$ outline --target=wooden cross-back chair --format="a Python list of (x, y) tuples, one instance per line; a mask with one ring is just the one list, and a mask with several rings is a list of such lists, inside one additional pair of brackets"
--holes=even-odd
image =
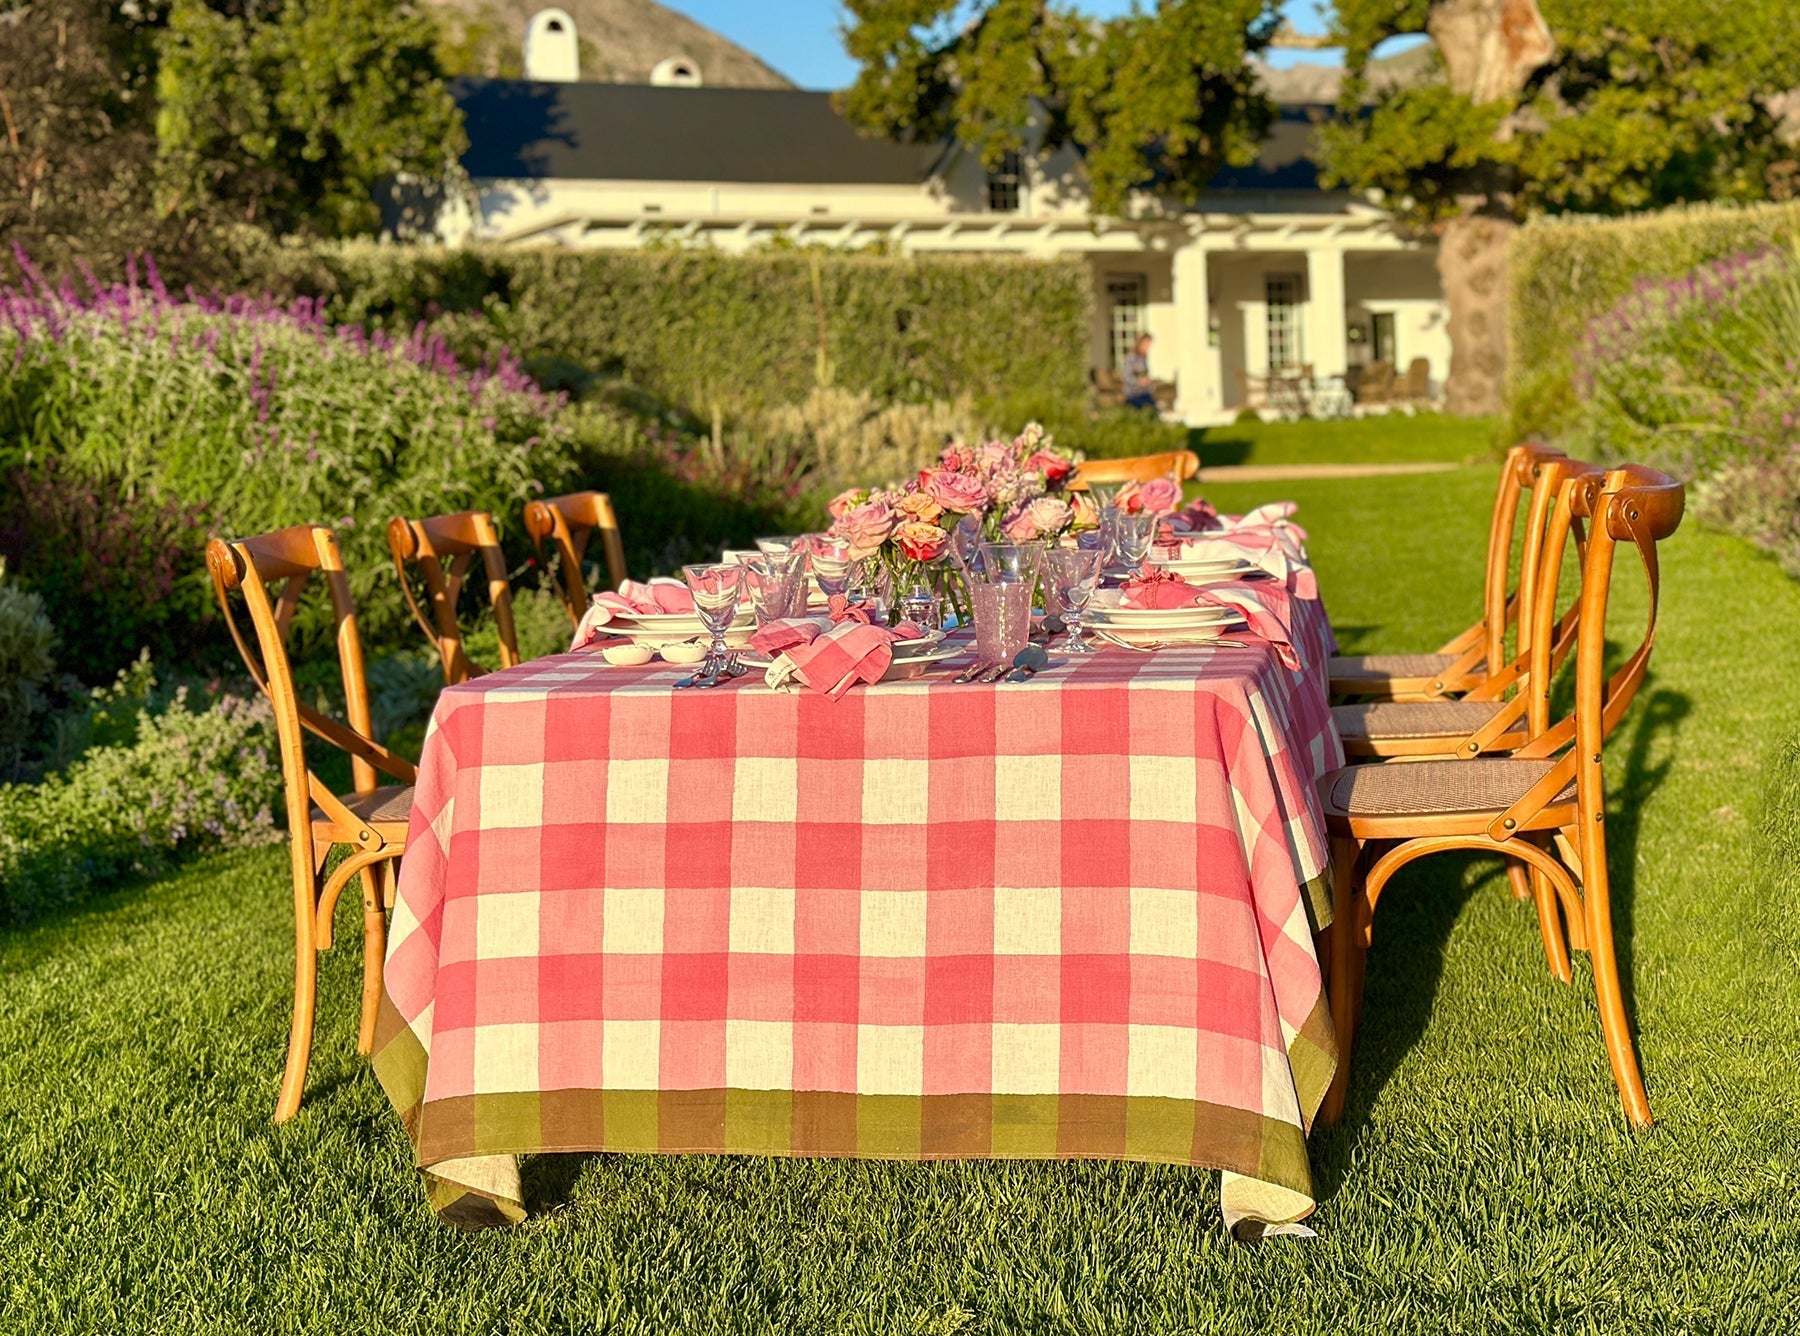
[[(292, 1117), (301, 1103), (312, 1041), (319, 953), (332, 945), (333, 915), (340, 893), (352, 878), (361, 877), (364, 895), (364, 975), (358, 1051), (370, 1052), (381, 989), (386, 930), (385, 910), (392, 905), (396, 862), (404, 852), (416, 770), (374, 741), (363, 659), (348, 580), (331, 529), (302, 525), (242, 540), (212, 539), (207, 548), (208, 569), (226, 623), (247, 668), (273, 706), (285, 786), (295, 913), (295, 991), (286, 1065), (275, 1112), (277, 1123)], [(299, 699), (286, 646), (300, 598), (315, 573), (322, 575), (330, 599), (346, 705), (344, 722), (334, 719)], [(308, 733), (350, 754), (354, 791), (342, 796), (333, 793), (309, 767), (304, 751)], [(233, 593), (242, 597), (256, 644), (248, 643), (233, 610)], [(328, 876), (324, 872), (330, 853), (341, 846), (350, 852)], [(271, 598), (270, 584), (286, 581), (279, 595)], [(380, 785), (379, 775), (398, 783)]]
[(1518, 591), (1509, 589), (1512, 548), (1523, 494), (1534, 487), (1543, 462), (1564, 456), (1560, 450), (1531, 442), (1511, 447), (1503, 466), (1490, 519), (1481, 618), (1434, 653), (1334, 656), (1329, 665), (1330, 692), (1335, 696), (1395, 700), (1433, 700), (1459, 696), (1479, 686), (1489, 674), (1489, 664), (1499, 668), (1509, 661), (1505, 648), (1506, 635), (1519, 613)]
[[(1573, 516), (1561, 490), (1565, 480), (1584, 476), (1597, 486), (1605, 470), (1600, 466), (1557, 455), (1538, 461), (1522, 548), (1521, 571), (1511, 620), (1517, 627), (1517, 653), (1497, 672), (1489, 674), (1457, 700), (1395, 701), (1379, 700), (1332, 707), (1333, 720), (1348, 757), (1434, 757), (1464, 759), (1522, 748), (1548, 724), (1528, 725), (1530, 683), (1549, 681), (1574, 645), (1580, 605), (1578, 595), (1560, 616), (1556, 612), (1560, 566), (1553, 570), (1547, 585), (1539, 578), (1547, 541), (1583, 543), (1584, 493), (1576, 493)], [(1543, 632), (1534, 636), (1539, 611), (1546, 617)]]
[[(417, 624), (440, 655), (446, 685), (456, 685), (487, 672), (468, 658), (456, 610), (474, 559), (480, 559), (496, 624), (501, 668), (513, 667), (520, 662), (507, 569), (493, 517), (486, 512), (463, 512), (414, 520), (396, 516), (387, 526), (387, 538), (404, 598)], [(432, 613), (429, 620), (416, 598), (408, 566), (416, 566)]]
[(622, 538), (610, 499), (605, 493), (586, 491), (527, 503), (524, 513), (525, 525), (541, 558), (548, 542), (559, 556), (559, 590), (572, 621), (578, 625), (588, 606), (588, 594), (581, 564), (593, 534), (599, 533), (608, 573), (613, 589), (622, 585), (627, 577)]
[(1083, 461), (1069, 484), (1069, 490), (1085, 490), (1091, 485), (1109, 486), (1129, 482), (1143, 482), (1160, 477), (1169, 477), (1179, 483), (1197, 476), (1200, 466), (1198, 457), (1190, 449), (1128, 458)]
[[(1684, 488), (1665, 474), (1629, 465), (1597, 479), (1585, 474), (1566, 480), (1553, 522), (1566, 536), (1579, 512), (1592, 517), (1582, 559), (1573, 714), (1561, 725), (1548, 725), (1548, 697), (1534, 688), (1530, 716), (1543, 730), (1512, 757), (1348, 766), (1324, 778), (1319, 786), (1333, 848), (1334, 921), (1326, 933), (1330, 998), (1341, 1063), (1321, 1115), (1329, 1122), (1342, 1114), (1374, 915), (1380, 896), (1396, 871), (1420, 858), (1447, 851), (1487, 852), (1530, 866), (1546, 956), (1557, 979), (1570, 983), (1569, 945), (1590, 955), (1603, 1039), (1624, 1110), (1633, 1125), (1648, 1125), (1651, 1115), (1625, 1013), (1612, 931), (1606, 839), (1603, 744), (1644, 681), (1654, 640), (1660, 583), (1657, 544), (1676, 530), (1684, 509)], [(1641, 643), (1609, 678), (1605, 663), (1606, 612), (1619, 547), (1640, 556), (1649, 590), (1649, 615)], [(1545, 540), (1542, 582), (1560, 573), (1563, 545), (1553, 531)], [(1540, 643), (1552, 633), (1545, 599), (1535, 609)]]

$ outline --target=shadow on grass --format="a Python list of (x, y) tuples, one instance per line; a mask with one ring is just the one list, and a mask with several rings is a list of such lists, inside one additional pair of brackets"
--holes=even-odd
[[(1316, 1196), (1325, 1201), (1341, 1187), (1357, 1146), (1368, 1129), (1370, 1111), (1409, 1052), (1422, 1039), (1439, 986), (1447, 942), (1467, 902), (1478, 890), (1490, 894), (1507, 894), (1502, 861), (1486, 854), (1421, 859), (1402, 870), (1383, 896), (1367, 970), (1362, 1018), (1358, 1028), (1348, 1102), (1340, 1124), (1318, 1128), (1313, 1159)], [(1627, 735), (1616, 735), (1608, 754), (1607, 858), (1614, 937), (1624, 1003), (1635, 1037), (1634, 938), (1637, 851), (1643, 808), (1674, 768), (1676, 736), (1693, 703), (1684, 693), (1658, 690), (1639, 695)], [(1571, 990), (1591, 987), (1591, 976), (1578, 969)], [(1596, 1025), (1593, 1041), (1603, 1042)]]
[[(1676, 752), (1674, 744), (1681, 724), (1692, 711), (1692, 699), (1683, 693), (1660, 689), (1641, 695), (1634, 705), (1634, 725), (1621, 767), (1613, 756), (1609, 770), (1615, 777), (1607, 805), (1607, 857), (1616, 954), (1625, 1008), (1635, 1037), (1634, 955), (1637, 852), (1644, 806), (1673, 769)], [(1651, 758), (1665, 739), (1658, 760)]]

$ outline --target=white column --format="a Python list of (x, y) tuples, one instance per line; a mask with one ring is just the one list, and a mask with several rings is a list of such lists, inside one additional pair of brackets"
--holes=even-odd
[(1305, 360), (1311, 363), (1318, 377), (1342, 376), (1347, 368), (1345, 288), (1343, 251), (1335, 248), (1320, 248), (1307, 251), (1308, 292)]
[(1219, 415), (1222, 405), (1217, 352), (1209, 346), (1208, 253), (1197, 240), (1175, 252), (1173, 259), (1173, 301), (1178, 332), (1177, 391), (1176, 410), (1188, 424), (1210, 421)]

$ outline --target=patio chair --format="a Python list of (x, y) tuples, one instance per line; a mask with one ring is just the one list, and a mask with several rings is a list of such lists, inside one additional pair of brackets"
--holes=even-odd
[(553, 545), (559, 558), (559, 591), (573, 623), (578, 624), (589, 602), (581, 564), (592, 536), (599, 532), (611, 586), (617, 589), (627, 578), (622, 538), (610, 499), (605, 493), (586, 491), (528, 503), (524, 511), (525, 525), (541, 558), (547, 541)]
[(1395, 368), (1387, 361), (1374, 361), (1363, 367), (1354, 389), (1356, 404), (1368, 406), (1386, 406), (1393, 396), (1395, 384)]
[(1502, 469), (1491, 518), (1484, 579), (1483, 612), (1480, 619), (1433, 653), (1334, 656), (1329, 665), (1330, 691), (1333, 696), (1401, 700), (1431, 700), (1459, 696), (1479, 685), (1488, 675), (1487, 664), (1505, 664), (1504, 637), (1518, 615), (1518, 596), (1508, 591), (1512, 545), (1522, 494), (1534, 485), (1543, 460), (1565, 456), (1554, 448), (1528, 442), (1511, 448)]
[[(300, 1107), (312, 1044), (319, 953), (332, 946), (334, 911), (341, 891), (354, 876), (362, 878), (364, 919), (363, 987), (358, 1052), (370, 1053), (381, 994), (387, 911), (393, 901), (396, 862), (404, 852), (416, 773), (413, 766), (374, 741), (362, 652), (348, 580), (331, 529), (302, 525), (242, 540), (213, 539), (207, 546), (207, 566), (227, 626), (245, 664), (273, 706), (285, 787), (295, 914), (295, 990), (286, 1065), (274, 1116), (276, 1123), (289, 1119)], [(329, 596), (346, 708), (343, 723), (306, 704), (297, 693), (286, 645), (301, 595), (315, 572), (322, 574)], [(351, 755), (353, 792), (334, 795), (309, 766), (304, 745), (307, 732)], [(254, 650), (243, 635), (232, 607), (234, 591), (242, 597), (258, 645)], [(328, 875), (324, 872), (331, 853), (341, 847), (349, 852)], [(281, 593), (272, 600), (269, 584), (285, 580)], [(398, 783), (378, 786), (378, 773)]]
[[(1600, 466), (1555, 455), (1539, 462), (1525, 533), (1517, 597), (1517, 653), (1500, 671), (1487, 675), (1458, 700), (1361, 702), (1333, 707), (1333, 720), (1348, 757), (1430, 757), (1460, 759), (1516, 750), (1547, 726), (1547, 719), (1533, 731), (1527, 720), (1532, 683), (1552, 677), (1574, 644), (1579, 608), (1578, 598), (1560, 618), (1556, 614), (1557, 582), (1539, 579), (1547, 541), (1565, 545), (1571, 532), (1583, 542), (1582, 512), (1570, 516), (1570, 499), (1562, 495), (1564, 481), (1580, 476), (1597, 483), (1605, 472)], [(1547, 617), (1542, 640), (1533, 635), (1539, 610)], [(1583, 493), (1576, 492), (1574, 505), (1581, 506)], [(1550, 602), (1547, 611), (1537, 607), (1544, 598)]]
[(1104, 368), (1095, 368), (1090, 371), (1090, 381), (1096, 407), (1100, 409), (1118, 408), (1123, 406), (1125, 397), (1122, 380), (1117, 372)]
[[(501, 668), (511, 667), (520, 662), (506, 566), (494, 520), (486, 512), (463, 512), (418, 520), (396, 517), (388, 523), (387, 536), (403, 596), (415, 620), (440, 656), (446, 685), (456, 685), (486, 672), (468, 658), (456, 611), (473, 559), (480, 556), (497, 628)], [(409, 566), (416, 566), (432, 610), (428, 621), (414, 592)]]
[(1391, 397), (1396, 404), (1421, 405), (1430, 401), (1430, 361), (1423, 357), (1415, 357), (1409, 364), (1406, 373), (1395, 381)]
[[(1603, 742), (1644, 679), (1654, 638), (1660, 580), (1656, 544), (1677, 530), (1684, 507), (1683, 487), (1667, 476), (1636, 465), (1609, 471), (1598, 483), (1580, 476), (1563, 484), (1566, 497), (1584, 491), (1592, 521), (1583, 557), (1573, 712), (1567, 727), (1547, 728), (1511, 758), (1350, 765), (1323, 778), (1319, 790), (1333, 846), (1334, 920), (1326, 932), (1330, 1002), (1341, 1063), (1320, 1115), (1334, 1122), (1343, 1112), (1375, 909), (1394, 873), (1419, 858), (1455, 850), (1482, 852), (1525, 863), (1545, 888), (1537, 906), (1546, 951), (1563, 982), (1570, 980), (1559, 912), (1568, 919), (1568, 944), (1588, 950), (1604, 1042), (1624, 1110), (1632, 1125), (1648, 1126), (1651, 1115), (1624, 1008), (1611, 924), (1605, 828)], [(1634, 546), (1644, 566), (1650, 594), (1648, 625), (1635, 651), (1609, 679), (1605, 673), (1606, 616), (1617, 549)], [(1561, 550), (1546, 543), (1543, 579), (1560, 570)], [(1539, 600), (1537, 630), (1547, 634), (1546, 600)]]
[(1091, 485), (1108, 486), (1132, 481), (1143, 482), (1159, 477), (1169, 477), (1179, 483), (1197, 476), (1200, 468), (1199, 458), (1192, 450), (1181, 450), (1159, 454), (1115, 459), (1088, 460), (1081, 463), (1069, 485), (1071, 491), (1085, 490)]

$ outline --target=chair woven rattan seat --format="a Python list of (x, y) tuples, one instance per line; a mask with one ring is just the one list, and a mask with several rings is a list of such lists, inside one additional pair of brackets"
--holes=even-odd
[(1330, 662), (1329, 673), (1331, 680), (1350, 679), (1386, 680), (1398, 678), (1433, 678), (1450, 668), (1456, 661), (1456, 656), (1448, 654), (1388, 654), (1375, 655), (1334, 656)]
[(1431, 701), (1427, 702), (1373, 702), (1333, 707), (1332, 717), (1340, 737), (1346, 739), (1388, 740), (1462, 738), (1482, 728), (1504, 705), (1495, 701)]
[[(343, 795), (341, 800), (349, 810), (370, 823), (407, 823), (410, 818), (414, 791), (412, 786), (381, 786), (368, 793)], [(330, 818), (315, 806), (313, 813), (314, 822), (329, 822)]]
[[(1415, 816), (1506, 811), (1556, 764), (1550, 759), (1495, 758), (1464, 761), (1433, 761), (1355, 765), (1341, 771), (1331, 789), (1331, 804), (1354, 817)], [(1553, 805), (1575, 801), (1575, 785), (1572, 780), (1552, 801)]]

